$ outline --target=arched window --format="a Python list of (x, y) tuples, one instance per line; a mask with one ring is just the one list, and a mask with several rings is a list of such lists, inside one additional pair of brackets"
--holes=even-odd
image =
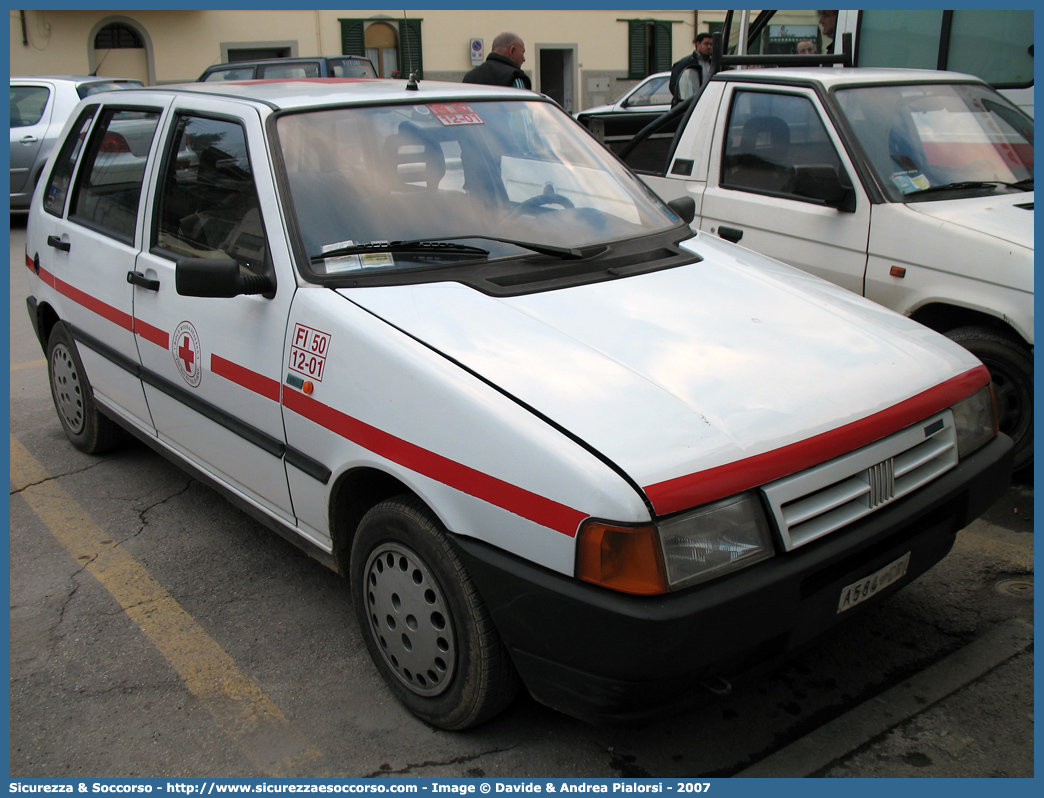
[(144, 47), (141, 37), (132, 27), (122, 23), (111, 23), (100, 30), (96, 35), (93, 48), (97, 50), (118, 49), (140, 49)]

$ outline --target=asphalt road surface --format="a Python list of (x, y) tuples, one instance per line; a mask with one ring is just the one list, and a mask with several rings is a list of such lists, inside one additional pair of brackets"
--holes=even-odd
[(15, 777), (456, 777), (1003, 776), (1033, 776), (1033, 489), (1025, 474), (985, 518), (961, 533), (953, 554), (917, 582), (858, 613), (840, 628), (790, 657), (727, 676), (733, 689), (726, 696), (692, 684), (698, 702), (684, 714), (641, 729), (596, 727), (575, 721), (521, 696), (500, 718), (465, 734), (436, 731), (409, 715), (388, 693), (367, 656), (343, 581), (143, 445), (133, 441), (101, 457), (83, 455), (66, 442), (51, 403), (44, 358), (26, 317), (25, 223), (11, 219), (10, 371), (11, 435), (11, 775)]

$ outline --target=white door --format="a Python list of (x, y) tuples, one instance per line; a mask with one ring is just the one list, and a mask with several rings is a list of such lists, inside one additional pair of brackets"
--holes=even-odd
[[(70, 328), (97, 400), (147, 431), (151, 431), (151, 418), (138, 375), (139, 366), (136, 339), (152, 337), (154, 329), (133, 325), (133, 290), (128, 281), (141, 241), (144, 200), (142, 187), (162, 112), (161, 107), (104, 106), (92, 123), (93, 111), (85, 111), (77, 121), (68, 145), (60, 150), (43, 195), (44, 214), (37, 216), (46, 228), (37, 239), (45, 242), (38, 253), (41, 277), (53, 285), (62, 302), (59, 315)], [(73, 190), (69, 190), (79, 151), (83, 150)]]
[[(871, 206), (851, 164), (814, 93), (797, 89), (782, 91), (744, 84), (730, 86), (720, 108), (710, 163), (722, 165), (709, 173), (698, 226), (721, 236), (862, 294), (867, 259)], [(797, 180), (823, 174), (821, 170), (842, 171), (853, 182), (851, 204), (845, 210), (803, 196)]]
[[(149, 207), (149, 241), (138, 261), (134, 301), (135, 320), (162, 332), (162, 338), (140, 342), (142, 378), (160, 439), (186, 456), (209, 475), (232, 487), (252, 504), (289, 523), (295, 522), (284, 466), (285, 440), (281, 415), (281, 360), (289, 306), (295, 289), (280, 223), (261, 123), (254, 108), (227, 101), (181, 98), (174, 104), (166, 154)], [(203, 283), (212, 285), (223, 265), (247, 282), (270, 288), (265, 293), (230, 296), (183, 296), (175, 287), (178, 260), (200, 266)], [(285, 270), (277, 282), (275, 270)]]

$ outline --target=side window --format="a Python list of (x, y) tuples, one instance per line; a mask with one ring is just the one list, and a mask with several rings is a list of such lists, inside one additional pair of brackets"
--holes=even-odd
[(665, 76), (650, 81), (632, 95), (623, 103), (624, 107), (639, 108), (655, 105), (670, 105), (673, 99), (669, 89), (669, 77)]
[(133, 240), (146, 164), (151, 150), (160, 115), (158, 111), (110, 109), (104, 110), (93, 132), (79, 176), (70, 214), (71, 219), (129, 242)]
[(840, 160), (814, 105), (807, 97), (774, 93), (737, 91), (731, 108), (722, 162), (721, 186), (760, 193), (788, 195), (801, 200), (796, 191), (796, 167), (818, 167), (841, 171)]
[(46, 108), (51, 91), (45, 86), (10, 86), (10, 127), (15, 128), (35, 125), (39, 122)]
[(92, 120), (97, 110), (97, 106), (91, 106), (85, 110), (65, 141), (57, 157), (49, 179), (44, 197), (44, 209), (56, 216), (61, 217), (64, 211), (69, 188), (77, 160), (82, 149)]
[(238, 123), (195, 116), (181, 116), (176, 122), (160, 188), (154, 245), (171, 252), (180, 257), (234, 259), (245, 269), (260, 274), (265, 272), (267, 246), (247, 146), (245, 131)]

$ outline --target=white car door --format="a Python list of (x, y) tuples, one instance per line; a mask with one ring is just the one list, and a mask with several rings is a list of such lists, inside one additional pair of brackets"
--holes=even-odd
[[(816, 95), (810, 90), (758, 86), (753, 84), (730, 84), (719, 111), (710, 163), (722, 167), (709, 173), (698, 228), (709, 231), (862, 294), (867, 257), (871, 207), (855, 171)], [(798, 173), (814, 178), (825, 170), (835, 172), (842, 168), (853, 184), (849, 207), (843, 210), (799, 194)]]
[[(149, 207), (148, 244), (137, 260), (134, 293), (134, 320), (159, 331), (162, 335), (140, 342), (142, 379), (160, 438), (204, 471), (270, 514), (293, 524), (294, 518), (283, 460), (286, 451), (281, 412), (281, 359), (289, 307), (295, 287), (258, 112), (248, 105), (208, 98), (183, 98), (175, 102)], [(274, 290), (230, 296), (187, 296), (177, 292), (176, 275), (178, 260), (194, 263), (205, 284), (225, 266), (255, 282), (264, 281)]]
[(133, 270), (142, 235), (143, 189), (149, 155), (163, 110), (159, 105), (112, 105), (84, 109), (58, 154), (41, 200), (46, 213), (38, 215), (42, 229), (32, 235), (37, 251), (30, 254), (38, 275), (56, 290), (59, 316), (70, 331), (98, 401), (145, 431), (152, 432), (151, 417), (140, 382), (136, 337), (150, 337), (151, 329), (133, 324), (133, 291), (126, 277)]

